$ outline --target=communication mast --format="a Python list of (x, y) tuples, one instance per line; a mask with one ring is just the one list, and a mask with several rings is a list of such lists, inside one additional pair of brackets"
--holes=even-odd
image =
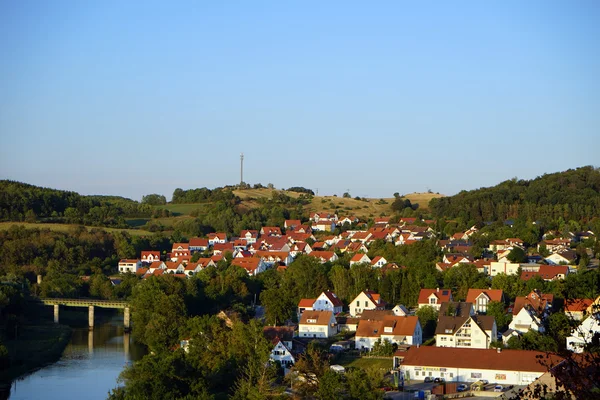
[(240, 185), (243, 185), (243, 163), (244, 157), (243, 153), (241, 153), (240, 158)]

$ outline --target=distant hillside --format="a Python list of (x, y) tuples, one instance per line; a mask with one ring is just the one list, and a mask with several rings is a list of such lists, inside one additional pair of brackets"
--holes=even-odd
[(432, 200), (429, 208), (436, 217), (460, 218), (464, 221), (475, 222), (494, 221), (521, 218), (531, 221), (557, 221), (561, 219), (565, 221), (571, 220), (584, 222), (600, 216), (600, 170), (591, 166), (587, 166), (562, 172), (543, 175), (532, 180), (507, 180), (493, 187), (461, 192), (456, 195)]
[(83, 196), (75, 192), (46, 188), (9, 180), (0, 180), (0, 221), (25, 221), (33, 223), (37, 221), (52, 222), (65, 222), (71, 224), (81, 224), (97, 226), (128, 227), (124, 218), (137, 217), (150, 217), (154, 210), (153, 206), (138, 203), (132, 200), (116, 196)]

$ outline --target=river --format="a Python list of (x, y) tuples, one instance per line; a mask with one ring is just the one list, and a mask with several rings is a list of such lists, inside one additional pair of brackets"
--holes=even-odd
[(66, 347), (60, 360), (12, 383), (9, 400), (26, 400), (35, 399), (58, 400), (80, 399), (93, 400), (104, 400), (110, 391), (118, 385), (117, 378), (124, 367), (133, 361), (139, 360), (146, 352), (145, 347), (132, 341), (131, 334), (124, 332), (122, 317), (116, 316), (95, 326), (93, 331), (80, 327), (74, 328), (70, 343)]

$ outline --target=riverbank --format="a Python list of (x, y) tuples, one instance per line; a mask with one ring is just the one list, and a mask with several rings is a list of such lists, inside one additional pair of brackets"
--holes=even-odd
[(71, 328), (65, 325), (57, 324), (50, 322), (37, 322), (34, 324), (20, 325), (18, 338), (12, 340), (8, 340), (4, 343), (8, 351), (10, 362), (10, 366), (5, 370), (0, 371), (0, 385), (7, 385), (10, 389), (10, 383), (15, 379), (27, 374), (56, 361), (60, 358), (71, 337)]

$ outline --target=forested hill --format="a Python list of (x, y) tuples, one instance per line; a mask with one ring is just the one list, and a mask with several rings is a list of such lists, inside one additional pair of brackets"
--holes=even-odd
[(152, 207), (129, 199), (113, 196), (83, 196), (75, 192), (46, 188), (9, 180), (0, 180), (0, 221), (23, 221), (34, 222), (40, 220), (102, 226), (127, 227), (124, 217), (149, 217), (153, 211)]
[(437, 217), (459, 218), (466, 222), (475, 223), (519, 218), (531, 221), (567, 221), (571, 220), (585, 222), (595, 217), (600, 217), (600, 169), (591, 166), (587, 166), (558, 173), (546, 174), (531, 180), (509, 180), (492, 187), (469, 191), (463, 191), (454, 196), (433, 199), (430, 203), (430, 210)]

